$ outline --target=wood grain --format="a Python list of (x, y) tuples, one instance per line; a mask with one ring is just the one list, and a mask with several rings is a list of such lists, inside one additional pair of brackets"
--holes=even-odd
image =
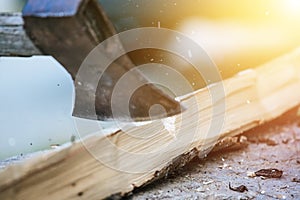
[[(277, 117), (300, 103), (300, 93), (296, 92), (300, 86), (300, 49), (291, 53), (255, 69), (242, 72), (237, 75), (222, 82), (197, 91), (180, 98), (181, 103), (186, 106), (187, 110), (176, 117), (153, 121), (139, 125), (131, 124), (121, 130), (104, 136), (96, 133), (72, 144), (67, 144), (61, 148), (29, 159), (19, 164), (15, 164), (0, 171), (0, 199), (79, 199), (83, 198), (90, 199), (101, 199), (115, 194), (122, 195), (167, 174), (170, 170), (183, 165), (193, 157), (206, 155), (216, 143), (227, 137), (238, 135), (244, 131)], [(216, 88), (222, 84), (225, 93), (225, 97), (220, 96), (216, 101), (211, 101), (211, 94)], [(225, 117), (218, 122), (222, 122), (219, 130), (211, 125), (214, 121), (218, 121), (219, 117)], [(225, 102), (225, 110), (211, 111)], [(209, 130), (213, 130), (208, 134)]]

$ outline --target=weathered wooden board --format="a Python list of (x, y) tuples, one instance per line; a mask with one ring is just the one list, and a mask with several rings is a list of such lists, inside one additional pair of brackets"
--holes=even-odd
[(41, 53), (35, 46), (26, 34), (24, 28), (23, 29), (24, 22), (20, 13), (1, 13), (0, 16), (0, 55), (3, 56), (25, 56), (40, 55)]

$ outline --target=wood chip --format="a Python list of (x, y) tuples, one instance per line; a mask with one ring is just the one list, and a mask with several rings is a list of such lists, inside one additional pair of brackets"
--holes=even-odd
[(283, 173), (283, 171), (277, 169), (271, 168), (269, 169), (262, 169), (255, 172), (256, 177), (257, 176), (261, 176), (267, 178), (281, 178), (281, 177)]
[(231, 185), (229, 182), (229, 189), (234, 191), (242, 193), (246, 191), (248, 191), (248, 189), (245, 185), (241, 185), (237, 187), (231, 187)]
[(255, 172), (247, 172), (247, 176), (252, 178), (255, 177), (256, 177), (256, 176)]
[(300, 183), (300, 178), (294, 178), (293, 177), (292, 182)]
[(270, 138), (267, 138), (263, 137), (265, 138), (261, 138), (257, 139), (259, 140), (259, 142), (267, 144), (269, 146), (275, 146), (279, 144), (274, 140)]

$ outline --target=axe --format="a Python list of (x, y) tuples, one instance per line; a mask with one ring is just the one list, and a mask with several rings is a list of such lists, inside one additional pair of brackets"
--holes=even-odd
[[(102, 74), (98, 85), (90, 84), (89, 80), (84, 79), (84, 82), (75, 81), (83, 77), (78, 77), (78, 71), (85, 58), (96, 46), (106, 39), (116, 34), (116, 31), (97, 0), (28, 0), (23, 11), (24, 26), (27, 34), (43, 54), (51, 55), (60, 62), (65, 69), (70, 73), (74, 81), (76, 95), (73, 115), (79, 117), (90, 119), (103, 120), (108, 120), (112, 119), (142, 121), (150, 119), (171, 116), (180, 113), (182, 109), (179, 102), (164, 93), (146, 79), (140, 71), (136, 70), (129, 74), (128, 80), (141, 85), (132, 95), (128, 104), (129, 114), (121, 111), (123, 109), (119, 104), (112, 105), (112, 98), (113, 90), (119, 79), (127, 72), (136, 66), (127, 55), (123, 55), (116, 60), (106, 69), (91, 66), (88, 70), (88, 74)], [(113, 47), (123, 48), (121, 42), (117, 39), (110, 43), (106, 53), (108, 55), (115, 53)], [(118, 93), (118, 101), (121, 103), (127, 91), (125, 90)], [(149, 111), (154, 105), (159, 105), (165, 108), (156, 110), (150, 114)], [(113, 111), (112, 106), (119, 111), (116, 115)]]

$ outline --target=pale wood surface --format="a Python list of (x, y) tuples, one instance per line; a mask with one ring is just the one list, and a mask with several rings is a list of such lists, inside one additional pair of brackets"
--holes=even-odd
[(300, 48), (290, 54), (275, 60), (253, 70), (248, 70), (228, 79), (223, 82), (225, 94), (225, 120), (220, 132), (213, 132), (215, 135), (207, 135), (211, 122), (223, 113), (211, 113), (212, 109), (222, 103), (222, 97), (213, 104), (209, 95), (219, 84), (215, 84), (180, 98), (182, 103), (188, 109), (183, 113), (171, 119), (156, 120), (144, 125), (129, 127), (106, 136), (96, 134), (82, 140), (45, 154), (39, 155), (24, 162), (7, 167), (0, 172), (0, 199), (79, 199), (83, 197), (87, 199), (99, 199), (115, 194), (123, 194), (169, 172), (168, 166), (180, 165), (193, 157), (205, 155), (214, 146), (215, 142), (225, 137), (237, 135), (244, 131), (277, 117), (300, 103), (300, 94), (298, 90), (300, 86)]

